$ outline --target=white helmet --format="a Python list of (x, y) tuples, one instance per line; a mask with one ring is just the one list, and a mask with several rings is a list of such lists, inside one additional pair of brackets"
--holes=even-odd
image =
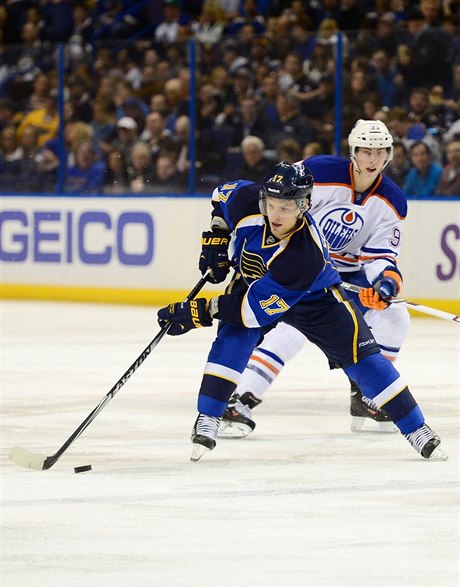
[(373, 148), (384, 148), (388, 149), (388, 155), (382, 169), (393, 159), (393, 138), (385, 124), (377, 120), (367, 120), (359, 119), (355, 124), (348, 137), (348, 142), (350, 149), (350, 158), (356, 163), (355, 158), (356, 148), (360, 147)]

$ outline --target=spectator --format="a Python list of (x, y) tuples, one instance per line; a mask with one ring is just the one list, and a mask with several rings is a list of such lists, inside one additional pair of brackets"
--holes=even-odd
[(101, 77), (95, 86), (96, 90), (94, 101), (99, 101), (112, 102), (116, 109), (115, 96), (117, 85), (118, 80), (110, 74), (107, 74)]
[(241, 142), (246, 136), (253, 135), (257, 136), (265, 142), (266, 135), (270, 131), (267, 127), (267, 122), (263, 117), (260, 111), (257, 100), (251, 96), (247, 96), (242, 99), (240, 103), (239, 112), (236, 119), (232, 122), (233, 131), (232, 146), (240, 146)]
[(403, 94), (403, 79), (397, 70), (393, 67), (390, 55), (381, 48), (372, 54), (372, 62), (376, 75), (377, 87), (381, 105), (391, 108), (402, 101)]
[(47, 100), (50, 94), (51, 88), (51, 82), (48, 74), (40, 72), (38, 73), (33, 82), (33, 90), (29, 97), (26, 100), (24, 104), (24, 112), (27, 113), (33, 110), (42, 109), (46, 107)]
[[(195, 168), (200, 175), (218, 175), (222, 172), (223, 164), (223, 154), (220, 148), (212, 141), (212, 136), (202, 135), (198, 135), (196, 142), (196, 153)], [(174, 137), (175, 139), (175, 151), (177, 154), (177, 161), (175, 165), (183, 183), (187, 182), (191, 166), (189, 147), (190, 135), (190, 120), (188, 116), (182, 115), (176, 121)]]
[(460, 140), (455, 140), (447, 144), (446, 150), (447, 164), (444, 169), (441, 176), (437, 193), (440, 195), (455, 196), (460, 196)]
[(147, 106), (139, 99), (135, 97), (129, 97), (122, 105), (123, 117), (129, 117), (135, 120), (139, 134), (144, 129), (145, 121), (145, 116), (148, 111)]
[(174, 154), (170, 152), (164, 152), (159, 155), (156, 162), (156, 177), (151, 190), (152, 192), (169, 194), (178, 193), (182, 193), (186, 190), (187, 182), (186, 184), (187, 178), (178, 173), (178, 169), (176, 165), (176, 159)]
[(64, 192), (69, 193), (77, 194), (80, 193), (102, 193), (104, 174), (104, 164), (98, 160), (96, 151), (92, 142), (88, 141), (83, 141), (77, 149), (75, 157), (75, 164), (67, 168), (64, 178), (65, 184)]
[(232, 94), (232, 86), (230, 78), (228, 72), (225, 67), (219, 65), (213, 68), (210, 75), (210, 81), (216, 91), (216, 95), (219, 102), (222, 105), (230, 101), (235, 102), (235, 100)]
[(452, 81), (452, 65), (454, 54), (454, 47), (453, 40), (449, 33), (437, 23), (438, 3), (431, 0), (421, 0), (420, 7), (414, 6), (409, 7), (406, 14), (406, 19), (411, 37), (410, 45), (411, 53), (411, 65), (416, 84), (427, 89), (435, 85), (440, 85), (450, 92)]
[(116, 118), (115, 107), (112, 101), (107, 101), (103, 99), (96, 99), (92, 105), (92, 120), (90, 124), (93, 131), (93, 139), (97, 149), (105, 153), (109, 150), (108, 146), (116, 137)]
[(52, 90), (47, 98), (45, 107), (33, 110), (24, 117), (18, 129), (18, 136), (21, 141), (21, 139), (24, 128), (30, 125), (36, 127), (39, 134), (38, 144), (41, 146), (47, 141), (56, 137), (59, 123), (59, 119), (57, 111), (57, 90)]
[(120, 150), (113, 149), (107, 154), (106, 165), (104, 170), (103, 187), (104, 193), (125, 193), (128, 189), (128, 181), (127, 170), (123, 155)]
[(200, 13), (198, 20), (191, 24), (191, 29), (194, 35), (195, 39), (201, 43), (208, 43), (215, 44), (221, 40), (225, 24), (225, 14), (221, 7), (213, 0), (205, 0)]
[[(276, 147), (276, 159), (278, 162), (282, 161), (286, 161), (291, 164), (292, 164), (302, 159), (302, 149), (300, 144), (296, 140), (292, 139), (286, 139), (279, 142)], [(273, 166), (273, 159), (272, 164)]]
[[(87, 141), (93, 142), (93, 131), (91, 126), (83, 122), (76, 122), (69, 120), (65, 123), (64, 132), (64, 152), (65, 158), (64, 165), (68, 167), (76, 164), (76, 152), (82, 142)], [(43, 146), (39, 153), (40, 164), (43, 171), (50, 172), (56, 172), (59, 164), (58, 139), (49, 139)]]
[(395, 141), (403, 142), (408, 151), (413, 142), (423, 140), (429, 147), (432, 153), (433, 159), (436, 163), (441, 164), (442, 158), (442, 151), (440, 145), (433, 135), (427, 133), (425, 125), (414, 123), (411, 119), (407, 110), (397, 105), (389, 111), (387, 120), (390, 131)]
[(389, 55), (391, 60), (396, 55), (398, 47), (407, 40), (407, 33), (403, 31), (401, 27), (398, 26), (397, 19), (395, 12), (388, 11), (381, 14), (378, 18), (375, 31), (374, 32), (376, 42), (379, 48)]
[(94, 21), (87, 3), (83, 0), (74, 2), (73, 7), (73, 26), (71, 35), (69, 41), (71, 55), (75, 58), (79, 58), (82, 54), (83, 49), (86, 53), (91, 48), (90, 44), (93, 38), (94, 30)]
[[(20, 74), (15, 76), (14, 84), (17, 86), (20, 84), (26, 84), (30, 85), (40, 71), (40, 66), (43, 67), (44, 65), (43, 61), (46, 53), (46, 47), (40, 39), (40, 31), (39, 26), (35, 23), (30, 21), (23, 24), (21, 36), (22, 43), (16, 47), (13, 53), (13, 58), (16, 65), (16, 71)], [(14, 90), (19, 93), (21, 89)]]
[(90, 88), (87, 80), (80, 75), (77, 74), (70, 77), (67, 82), (67, 87), (69, 92), (68, 96), (68, 100), (72, 105), (75, 119), (86, 123), (90, 123), (92, 119), (92, 99), (90, 95)]
[(118, 0), (112, 0), (107, 3), (106, 8), (100, 15), (96, 21), (95, 26), (95, 36), (104, 39), (122, 39), (127, 38), (133, 34), (139, 25), (137, 17), (137, 9), (135, 3)]
[(168, 108), (164, 94), (153, 94), (150, 100), (150, 112), (159, 112), (166, 117), (168, 112)]
[[(130, 159), (132, 148), (139, 139), (138, 127), (136, 121), (130, 117), (122, 117), (117, 123), (116, 127), (117, 129), (117, 136), (110, 144), (110, 148), (119, 150), (122, 154), (127, 165), (131, 163)], [(105, 144), (103, 149), (106, 149)]]
[(129, 190), (135, 193), (148, 193), (152, 189), (155, 176), (155, 170), (152, 164), (152, 158), (151, 151), (148, 145), (142, 142), (137, 142), (133, 147), (131, 153), (131, 165), (129, 165), (127, 169), (128, 185)]
[(23, 163), (29, 161), (33, 161), (37, 154), (39, 149), (38, 142), (38, 132), (36, 128), (32, 126), (28, 126), (23, 129), (22, 137), (20, 143), (20, 147), (22, 151), (22, 157)]
[(424, 124), (426, 128), (431, 126), (431, 106), (429, 98), (429, 93), (428, 89), (420, 87), (413, 89), (409, 97), (409, 118), (412, 123), (417, 123)]
[(443, 170), (441, 166), (433, 162), (430, 148), (423, 141), (417, 141), (412, 144), (410, 148), (410, 154), (412, 166), (407, 176), (402, 190), (409, 196), (431, 196), (436, 194), (441, 175)]
[(264, 155), (265, 146), (263, 142), (258, 136), (248, 135), (241, 141), (241, 150), (244, 162), (241, 168), (235, 172), (235, 179), (247, 179), (250, 181), (259, 181), (261, 177), (266, 177), (273, 167), (274, 161)]
[(277, 120), (276, 99), (279, 92), (279, 88), (277, 79), (277, 75), (275, 73), (264, 76), (259, 87), (256, 92), (256, 96), (259, 101), (259, 107), (262, 117), (266, 122), (267, 125), (276, 120)]
[(52, 183), (48, 184), (41, 175), (38, 170), (37, 159), (39, 153), (38, 140), (38, 132), (33, 126), (29, 126), (24, 129), (20, 145), (22, 152), (22, 157), (20, 171), (20, 176), (19, 180), (22, 191), (46, 191), (48, 187), (52, 187)]
[(73, 28), (73, 24), (72, 3), (67, 0), (52, 0), (54, 1), (42, 3), (40, 13), (44, 23), (43, 31), (45, 39), (53, 43), (65, 43), (71, 36)]
[(409, 171), (411, 169), (411, 165), (408, 154), (408, 151), (404, 143), (400, 141), (394, 141), (393, 146), (393, 158), (385, 169), (384, 174), (388, 176), (391, 179), (402, 189)]
[(188, 114), (188, 104), (183, 100), (182, 91), (182, 85), (179, 78), (172, 78), (165, 83), (164, 90), (164, 95), (167, 109), (166, 126), (167, 130), (174, 131), (175, 124), (179, 116)]
[(300, 158), (307, 159), (310, 157), (323, 154), (323, 150), (322, 145), (318, 142), (310, 142), (305, 145), (302, 152), (302, 157)]
[(282, 92), (277, 97), (276, 105), (278, 120), (272, 124), (266, 140), (267, 148), (275, 148), (280, 141), (286, 139), (296, 139), (301, 136), (307, 142), (314, 140), (314, 133), (312, 129), (310, 120), (302, 113), (300, 103), (297, 98), (289, 93)]
[(144, 130), (141, 134), (140, 139), (149, 145), (151, 153), (155, 161), (161, 150), (162, 151), (170, 151), (174, 149), (174, 142), (173, 135), (170, 131), (166, 129), (166, 123), (164, 115), (159, 112), (150, 112), (146, 118), (146, 125)]
[(17, 114), (14, 105), (13, 101), (8, 98), (0, 98), (0, 130), (6, 127), (6, 126), (15, 125), (16, 118)]
[(156, 42), (161, 42), (171, 44), (177, 41), (180, 25), (186, 22), (185, 16), (182, 13), (180, 0), (163, 0), (163, 17), (160, 23), (155, 30), (154, 37)]
[(20, 181), (20, 177), (22, 158), (22, 150), (19, 148), (15, 126), (9, 126), (2, 129), (0, 136), (0, 176), (2, 187), (2, 191), (6, 189), (14, 192), (21, 191)]
[(116, 77), (125, 80), (129, 82), (134, 90), (138, 90), (142, 80), (142, 72), (140, 66), (133, 59), (128, 48), (126, 47), (122, 47), (115, 53), (115, 63), (110, 73)]
[(288, 91), (293, 95), (301, 102), (304, 112), (308, 112), (308, 102), (318, 95), (317, 88), (319, 87), (311, 81), (304, 73), (302, 67), (302, 61), (299, 55), (295, 53), (289, 53), (285, 58), (283, 62), (283, 66), (281, 70), (278, 74), (278, 83), (281, 91)]

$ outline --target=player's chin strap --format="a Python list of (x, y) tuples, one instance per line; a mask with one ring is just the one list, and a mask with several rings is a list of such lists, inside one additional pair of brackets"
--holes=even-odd
[[(385, 301), (390, 304), (398, 304), (418, 312), (425, 314), (434, 316), (443, 319), (460, 323), (460, 316), (453, 314), (434, 308), (420, 304), (401, 298), (393, 298)], [(344, 281), (341, 285), (344, 289), (358, 293), (364, 288)]]

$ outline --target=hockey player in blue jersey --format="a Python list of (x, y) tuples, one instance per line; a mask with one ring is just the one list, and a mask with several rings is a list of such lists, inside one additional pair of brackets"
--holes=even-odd
[(251, 354), (264, 331), (281, 319), (298, 330), (324, 352), (332, 366), (341, 368), (378, 407), (385, 406), (385, 411), (414, 448), (425, 458), (446, 458), (439, 447), (440, 439), (426, 424), (422, 413), (401, 376), (381, 353), (361, 313), (341, 288), (341, 277), (331, 261), (326, 241), (308, 212), (314, 180), (309, 169), (302, 163), (291, 165), (284, 162), (275, 166), (272, 172), (261, 184), (240, 180), (220, 186), (214, 190), (211, 231), (203, 233), (200, 266), (202, 271), (212, 267), (215, 282), (223, 281), (229, 270), (227, 251), (231, 234), (234, 238), (233, 277), (224, 294), (208, 300), (204, 298), (172, 304), (158, 311), (159, 325), (171, 324), (168, 335), (181, 335), (195, 328), (212, 325), (214, 318), (219, 320), (217, 335), (209, 353), (198, 396), (198, 416), (192, 430), (192, 461), (197, 461), (208, 451), (214, 449), (222, 416)]
[[(307, 162), (314, 176), (314, 183), (310, 213), (322, 230), (328, 242), (331, 256), (343, 280), (366, 288), (361, 294), (349, 293), (362, 312), (384, 356), (392, 361), (396, 359), (409, 328), (409, 313), (401, 305), (389, 305), (385, 300), (399, 293), (402, 277), (397, 264), (407, 207), (406, 198), (399, 188), (388, 178), (382, 175), (382, 171), (392, 158), (393, 139), (386, 126), (380, 121), (358, 120), (348, 138), (351, 160), (332, 156), (320, 156), (309, 158)], [(218, 436), (225, 438), (242, 438), (255, 429), (252, 410), (261, 403), (265, 393), (288, 361), (303, 348), (306, 338), (297, 330), (283, 322), (266, 335), (263, 341), (251, 356), (246, 369), (224, 415)], [(398, 431), (390, 418), (359, 390), (355, 382), (351, 381), (350, 413), (352, 431)]]

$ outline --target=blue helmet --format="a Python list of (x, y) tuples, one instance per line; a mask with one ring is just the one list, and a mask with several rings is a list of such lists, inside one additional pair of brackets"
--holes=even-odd
[(269, 197), (277, 199), (291, 200), (295, 200), (299, 209), (302, 213), (306, 213), (311, 205), (311, 195), (313, 187), (313, 176), (309, 168), (305, 166), (302, 162), (291, 164), (286, 161), (283, 161), (275, 166), (270, 174), (263, 180), (259, 195), (259, 205), (261, 213), (266, 216), (266, 198)]

